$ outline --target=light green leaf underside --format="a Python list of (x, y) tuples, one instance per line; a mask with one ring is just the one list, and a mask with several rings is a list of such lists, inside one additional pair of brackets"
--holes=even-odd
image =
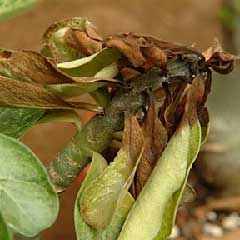
[(123, 228), (118, 240), (127, 240), (131, 239), (146, 240), (165, 240), (171, 232), (173, 221), (174, 223), (177, 206), (180, 200), (192, 163), (195, 159), (200, 147), (201, 139), (201, 131), (199, 122), (196, 122), (192, 128), (186, 124), (177, 130), (169, 142), (146, 184), (129, 214)]
[(3, 240), (12, 240), (12, 235), (9, 230), (0, 212), (0, 239)]
[[(79, 83), (65, 84), (56, 84), (48, 85), (47, 87), (51, 92), (55, 93), (59, 96), (66, 98), (76, 97), (86, 93), (91, 93), (95, 91), (99, 88), (106, 86), (109, 82), (98, 81), (100, 82)], [(117, 65), (115, 62), (105, 67), (95, 74), (93, 77), (106, 78), (111, 78), (115, 77), (118, 73), (118, 70)]]
[(73, 77), (89, 77), (94, 76), (100, 71), (114, 62), (121, 58), (121, 54), (118, 49), (112, 48), (105, 48), (99, 52), (88, 57), (87, 57), (70, 62), (59, 63), (57, 66), (64, 72)]
[(100, 155), (94, 152), (92, 162), (89, 170), (87, 175), (78, 194), (75, 205), (74, 214), (75, 229), (77, 234), (77, 240), (113, 240), (117, 239), (128, 213), (132, 206), (134, 201), (130, 194), (127, 194), (120, 206), (116, 212), (110, 224), (106, 229), (102, 230), (97, 230), (91, 227), (85, 223), (81, 216), (80, 211), (80, 207), (79, 205), (82, 192), (92, 181), (98, 177), (107, 166), (105, 159)]
[(0, 133), (2, 133), (11, 137), (18, 138), (22, 136), (27, 130), (39, 120), (44, 113), (44, 110), (39, 109), (13, 108), (2, 108), (4, 107), (0, 108)]
[(34, 236), (52, 224), (56, 219), (58, 211), (58, 197), (47, 175), (46, 171), (39, 160), (37, 158), (28, 148), (14, 139), (1, 134), (0, 135), (0, 184), (0, 211), (8, 225), (15, 231), (27, 236)]
[(2, 21), (19, 14), (31, 8), (37, 1), (38, 0), (0, 0), (0, 21)]

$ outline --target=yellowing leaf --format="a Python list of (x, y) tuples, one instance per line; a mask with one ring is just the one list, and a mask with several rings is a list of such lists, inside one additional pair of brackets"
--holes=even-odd
[(199, 122), (197, 121), (192, 127), (186, 123), (178, 128), (168, 143), (150, 177), (144, 187), (128, 216), (118, 240), (127, 240), (131, 239), (146, 240), (160, 239), (165, 240), (171, 232), (172, 225), (175, 218), (176, 210), (179, 201), (189, 172), (193, 161), (194, 161), (199, 150), (201, 141), (201, 131)]
[(116, 209), (126, 194), (135, 174), (137, 166), (141, 157), (143, 149), (143, 138), (141, 129), (135, 117), (127, 115), (125, 122), (125, 127), (123, 141), (123, 145), (113, 162), (105, 169), (101, 175), (97, 178), (85, 189), (83, 191), (80, 203), (81, 214), (85, 222), (95, 228), (100, 229), (107, 227), (111, 221)]

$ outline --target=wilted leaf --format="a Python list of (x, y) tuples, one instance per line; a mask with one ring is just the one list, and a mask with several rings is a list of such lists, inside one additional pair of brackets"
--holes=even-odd
[(160, 40), (154, 37), (141, 35), (135, 33), (126, 33), (120, 34), (107, 38), (104, 42), (104, 46), (111, 47), (119, 49), (122, 53), (134, 67), (142, 67), (147, 70), (153, 67), (158, 67), (165, 68), (167, 63), (167, 59), (172, 59), (180, 55), (184, 55), (185, 54), (190, 55), (196, 59), (203, 57), (201, 53), (196, 50), (196, 49), (178, 44)]
[(99, 177), (90, 184), (87, 188), (83, 190), (80, 203), (81, 215), (86, 223), (98, 229), (105, 228), (111, 221), (117, 207), (124, 197), (132, 181), (143, 150), (143, 138), (141, 129), (135, 117), (126, 115), (124, 135), (122, 148), (121, 148), (113, 162), (107, 167)]
[(12, 240), (12, 235), (9, 230), (0, 212), (0, 239), (3, 240)]
[(25, 132), (39, 120), (44, 113), (44, 110), (40, 109), (36, 109), (18, 108), (10, 107), (12, 108), (3, 107), (1, 108), (0, 109), (0, 133), (2, 133), (11, 137), (18, 138), (22, 136)]
[(43, 37), (44, 48), (44, 52), (46, 52), (55, 58), (56, 60), (61, 62), (66, 61), (71, 61), (85, 56), (90, 55), (102, 49), (101, 39), (96, 32), (95, 28), (91, 22), (84, 18), (74, 17), (76, 18), (67, 19), (63, 21), (54, 24), (48, 28)]
[(4, 77), (0, 77), (0, 106), (24, 107), (29, 108), (60, 109), (72, 109), (71, 105), (65, 102), (50, 92), (40, 86), (25, 82), (15, 81)]
[(171, 232), (173, 222), (174, 222), (177, 206), (187, 179), (188, 174), (192, 164), (195, 159), (200, 147), (201, 137), (201, 132), (199, 122), (195, 122), (192, 127), (188, 124), (181, 125), (172, 137), (168, 143), (151, 175), (137, 199), (129, 214), (118, 239), (119, 240), (137, 239), (140, 240), (152, 239), (165, 240)]
[(80, 209), (80, 200), (82, 192), (90, 183), (100, 175), (107, 166), (107, 163), (103, 157), (97, 153), (93, 153), (93, 157), (91, 165), (87, 175), (83, 183), (79, 192), (75, 203), (74, 214), (75, 229), (77, 234), (77, 239), (80, 240), (100, 240), (98, 239), (105, 240), (116, 240), (121, 230), (121, 228), (134, 201), (130, 194), (126, 195), (116, 212), (111, 222), (107, 228), (103, 230), (97, 230), (91, 227), (85, 223), (81, 216)]
[(2, 50), (4, 51), (0, 51), (0, 75), (4, 77), (8, 77), (13, 79), (25, 81), (30, 82), (34, 82), (39, 83), (44, 85), (46, 84), (69, 83), (73, 82), (72, 79), (66, 76), (62, 73), (49, 61), (38, 53), (30, 51), (8, 51)]
[(215, 40), (214, 44), (206, 50), (203, 54), (206, 59), (206, 64), (214, 70), (219, 73), (224, 74), (226, 74), (231, 73), (234, 67), (234, 62), (237, 60), (239, 60), (239, 57), (235, 56), (224, 51), (221, 46), (218, 40)]
[(158, 112), (152, 98), (150, 101), (146, 118), (143, 124), (143, 132), (145, 144), (143, 154), (141, 159), (139, 163), (136, 175), (136, 190), (137, 194), (139, 194), (151, 173), (156, 164), (156, 163), (160, 156), (167, 143), (168, 139), (168, 135), (166, 130), (162, 124), (158, 117)]
[(0, 135), (0, 166), (1, 164), (0, 173), (0, 187), (1, 191), (0, 206), (0, 210), (7, 224), (15, 231), (27, 236), (35, 236), (41, 231), (50, 226), (56, 219), (58, 211), (58, 198), (44, 168), (40, 162), (27, 147), (13, 139), (1, 134)]
[(0, 5), (0, 21), (8, 19), (10, 17), (12, 17), (28, 10), (36, 4), (37, 0), (1, 0)]
[(104, 48), (103, 50), (92, 55), (91, 56), (80, 59), (70, 62), (68, 62), (60, 63), (56, 66), (64, 72), (73, 77), (90, 77), (94, 76), (103, 69), (116, 61), (121, 58), (121, 54), (120, 53), (117, 49), (111, 48)]

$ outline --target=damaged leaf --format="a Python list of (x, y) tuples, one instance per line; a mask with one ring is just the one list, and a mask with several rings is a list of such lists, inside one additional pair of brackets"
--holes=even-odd
[(52, 109), (67, 109), (80, 108), (87, 109), (95, 111), (101, 111), (101, 108), (97, 108), (92, 104), (77, 102), (67, 102), (58, 97), (44, 88), (40, 86), (31, 83), (16, 81), (6, 78), (0, 76), (0, 106), (13, 107), (33, 108)]
[(73, 108), (69, 104), (65, 102), (50, 92), (40, 86), (25, 82), (15, 81), (7, 78), (1, 77), (0, 80), (0, 106), (24, 107), (27, 108), (38, 108), (52, 109), (54, 108), (69, 109)]
[(148, 108), (148, 111), (145, 120), (143, 124), (143, 134), (145, 143), (142, 157), (139, 163), (136, 175), (136, 191), (137, 195), (140, 193), (143, 187), (150, 175), (155, 165), (167, 143), (168, 139), (168, 135), (166, 130), (161, 122), (158, 117), (158, 112), (155, 104), (151, 98)]
[(203, 54), (206, 60), (206, 64), (214, 70), (219, 73), (224, 74), (226, 74), (231, 73), (234, 67), (234, 62), (237, 60), (239, 60), (239, 57), (235, 56), (224, 51), (221, 46), (218, 40), (215, 40), (214, 44), (206, 50)]
[(100, 175), (107, 166), (106, 160), (99, 154), (93, 152), (93, 156), (91, 165), (87, 175), (81, 187), (79, 192), (75, 203), (74, 214), (75, 229), (77, 234), (77, 240), (107, 240), (111, 239), (112, 240), (116, 240), (121, 230), (121, 228), (134, 201), (130, 194), (127, 194), (121, 203), (119, 207), (113, 217), (112, 221), (106, 229), (102, 230), (98, 230), (91, 227), (85, 223), (81, 216), (80, 207), (80, 200), (82, 192), (88, 185)]
[(44, 52), (51, 56), (58, 62), (70, 61), (91, 55), (101, 50), (102, 46), (101, 39), (98, 35), (92, 23), (85, 18), (81, 18), (75, 17), (76, 18), (71, 18), (54, 24), (48, 28), (43, 37), (44, 48)]
[(126, 194), (131, 183), (143, 151), (143, 138), (141, 129), (135, 117), (128, 114), (125, 120), (125, 127), (122, 147), (113, 162), (103, 171), (101, 175), (90, 184), (87, 188), (83, 190), (82, 196), (80, 202), (80, 206), (81, 214), (85, 222), (96, 229), (101, 229), (107, 227), (111, 221), (116, 209)]
[(10, 78), (29, 82), (33, 82), (45, 85), (46, 84), (52, 84), (69, 83), (73, 82), (72, 79), (66, 76), (62, 73), (49, 61), (38, 53), (30, 51), (8, 51), (2, 50), (4, 51), (0, 51), (0, 74), (1, 76)]
[(192, 163), (195, 159), (200, 147), (201, 138), (201, 134), (199, 122), (197, 120), (192, 127), (188, 124), (185, 124), (178, 128), (168, 143), (151, 175), (137, 199), (129, 214), (118, 239), (118, 240), (139, 239), (137, 240), (156, 239), (165, 240), (170, 235), (172, 228), (176, 213), (176, 209), (178, 204), (190, 170)]

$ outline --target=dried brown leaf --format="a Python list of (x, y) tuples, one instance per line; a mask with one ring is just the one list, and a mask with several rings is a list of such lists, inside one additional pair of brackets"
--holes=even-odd
[(136, 177), (136, 193), (139, 194), (145, 184), (153, 169), (168, 141), (168, 135), (166, 130), (161, 122), (158, 117), (156, 108), (155, 104), (151, 99), (145, 121), (143, 125), (143, 132), (145, 143), (144, 151), (137, 170)]
[(140, 74), (141, 73), (136, 70), (132, 68), (127, 67), (123, 67), (125, 68), (122, 68), (120, 72), (124, 81), (127, 81), (140, 75)]
[(134, 67), (141, 67), (146, 61), (146, 60), (143, 55), (137, 41), (133, 41), (135, 40), (130, 38), (131, 37), (126, 38), (126, 35), (119, 35), (111, 37), (105, 41), (105, 46), (107, 47), (111, 47), (119, 49), (121, 52), (129, 61)]
[(217, 72), (221, 73), (222, 74), (227, 74), (231, 72), (233, 70), (234, 66), (234, 62), (237, 60), (239, 60), (239, 57), (235, 56), (224, 51), (218, 40), (215, 40), (214, 44), (206, 50), (203, 54), (203, 55), (205, 58), (206, 64)]
[(61, 72), (49, 61), (38, 53), (30, 51), (0, 51), (0, 75), (6, 77), (13, 78), (19, 80), (30, 82), (40, 83), (44, 85), (47, 84), (69, 83), (73, 82), (71, 78), (68, 77)]
[(92, 39), (86, 34), (88, 33), (77, 31), (79, 30), (73, 30), (72, 33), (74, 38), (77, 43), (77, 46), (80, 51), (87, 56), (89, 56), (101, 50), (102, 48), (102, 42), (98, 40)]
[(53, 94), (42, 87), (35, 84), (24, 82), (9, 79), (9, 78), (0, 77), (0, 106), (20, 107), (33, 108), (57, 109), (72, 109), (71, 105), (61, 99)]

